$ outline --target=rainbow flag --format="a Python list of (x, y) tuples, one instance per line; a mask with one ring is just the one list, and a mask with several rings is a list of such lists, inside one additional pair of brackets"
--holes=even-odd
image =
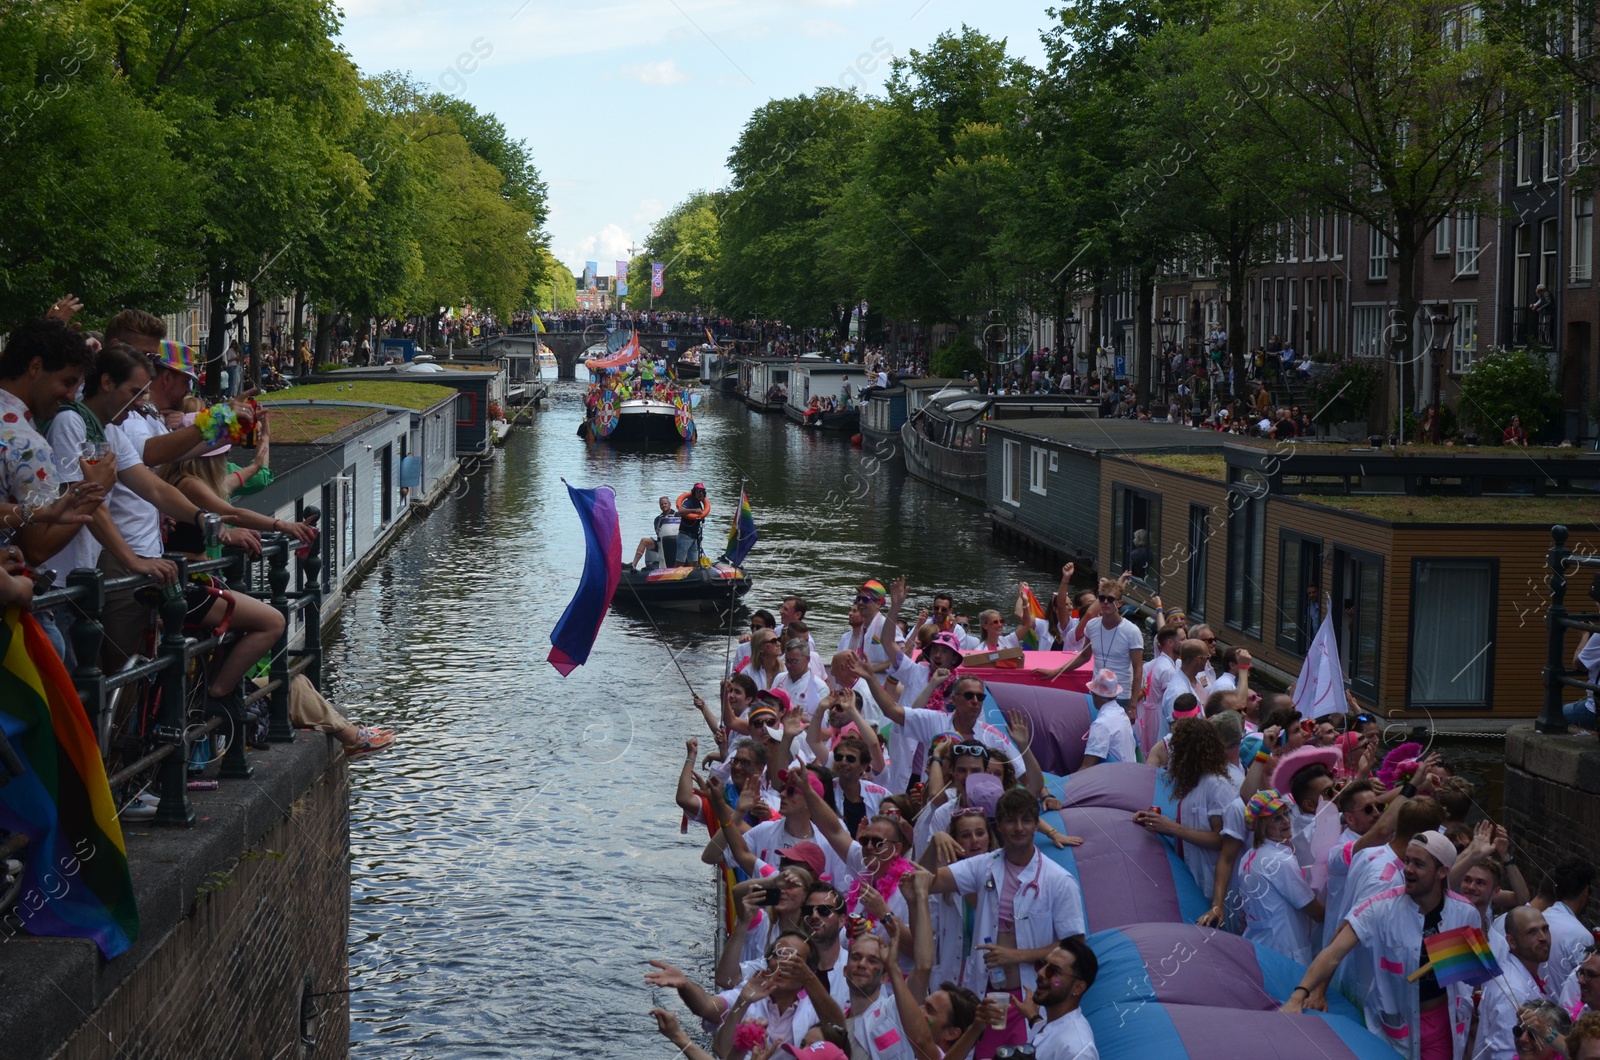
[(1439, 986), (1445, 987), (1458, 983), (1478, 985), (1500, 976), (1502, 972), (1482, 931), (1474, 927), (1463, 927), (1425, 937), (1424, 944)]
[(92, 939), (108, 960), (126, 952), (138, 936), (139, 921), (123, 837), (96, 740), (78, 696), (59, 657), (33, 616), (14, 606), (6, 609), (0, 635), (0, 726), (25, 770), (0, 787), (0, 828), (28, 836), (22, 895), (13, 914), (29, 934)]
[(585, 562), (576, 593), (549, 636), (553, 647), (546, 659), (564, 676), (586, 662), (620, 581), (622, 546), (620, 524), (611, 487), (601, 486), (594, 489), (576, 489), (564, 481), (583, 525), (586, 547)]
[(758, 541), (758, 534), (746, 491), (741, 489), (740, 503), (730, 530), (724, 554), (734, 566), (742, 566), (743, 562)]
[(1040, 646), (1035, 621), (1046, 617), (1043, 609), (1030, 587), (1025, 583), (1020, 586), (1020, 594), (1026, 606), (1027, 616), (1020, 641), (1024, 650), (1037, 651)]

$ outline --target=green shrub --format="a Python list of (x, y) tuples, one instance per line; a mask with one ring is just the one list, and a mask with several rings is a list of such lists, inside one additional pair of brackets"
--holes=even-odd
[(1519, 350), (1491, 352), (1477, 359), (1462, 378), (1459, 408), (1462, 418), (1476, 428), (1486, 442), (1497, 444), (1513, 416), (1519, 416), (1524, 429), (1531, 438), (1551, 423), (1552, 410), (1559, 398), (1550, 383), (1548, 369), (1543, 359)]
[(966, 371), (976, 375), (984, 370), (984, 361), (982, 353), (968, 337), (958, 335), (955, 339), (933, 353), (928, 367), (934, 376), (960, 379)]
[(1381, 361), (1369, 358), (1350, 358), (1339, 362), (1326, 371), (1316, 373), (1310, 383), (1309, 392), (1317, 423), (1324, 424), (1351, 421), (1367, 421), (1375, 398), (1383, 384), (1384, 373)]

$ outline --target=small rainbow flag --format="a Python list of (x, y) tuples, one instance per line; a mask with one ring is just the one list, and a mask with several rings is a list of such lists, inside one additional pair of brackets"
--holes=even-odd
[(1440, 986), (1445, 987), (1458, 983), (1478, 985), (1500, 976), (1502, 972), (1482, 931), (1474, 927), (1462, 927), (1424, 938), (1425, 947), (1435, 976)]
[(1024, 582), (1020, 587), (1020, 595), (1026, 606), (1027, 618), (1022, 631), (1021, 644), (1026, 650), (1037, 651), (1040, 646), (1035, 621), (1046, 618), (1044, 610), (1029, 586)]

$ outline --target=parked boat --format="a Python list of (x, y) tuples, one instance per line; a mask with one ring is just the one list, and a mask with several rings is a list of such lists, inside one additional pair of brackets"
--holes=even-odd
[(796, 361), (789, 357), (754, 357), (741, 360), (738, 366), (739, 392), (750, 406), (762, 412), (777, 412), (782, 410), (787, 399), (791, 378), (791, 373)]
[(861, 366), (826, 360), (819, 353), (806, 353), (791, 368), (790, 383), (784, 411), (789, 418), (807, 427), (855, 433), (860, 424), (859, 392), (868, 379)]
[(905, 423), (901, 430), (902, 447), (908, 472), (918, 478), (963, 497), (980, 502), (985, 498), (987, 473), (987, 434), (985, 419), (993, 403), (986, 397), (968, 392), (954, 392), (934, 397)]
[(640, 369), (640, 353), (637, 333), (617, 331), (608, 339), (608, 355), (584, 362), (593, 379), (587, 395), (585, 417), (576, 430), (579, 436), (620, 446), (673, 447), (694, 441), (697, 433), (692, 411), (697, 399), (668, 379), (654, 378), (647, 381)]
[(713, 348), (702, 351), (699, 374), (702, 383), (711, 389), (724, 393), (737, 393), (739, 384), (739, 379), (735, 357), (732, 348), (725, 349)]
[(907, 390), (898, 383), (888, 387), (873, 387), (863, 395), (860, 426), (865, 444), (874, 446), (886, 442), (898, 442), (900, 430), (907, 418)]
[(642, 571), (625, 566), (621, 569), (621, 579), (613, 601), (619, 607), (635, 606), (639, 608), (696, 611), (713, 611), (734, 606), (753, 587), (753, 579), (746, 577), (741, 569), (724, 561), (708, 565), (658, 567)]

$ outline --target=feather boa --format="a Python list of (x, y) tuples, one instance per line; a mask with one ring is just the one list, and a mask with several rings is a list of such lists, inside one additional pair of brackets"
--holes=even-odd
[(1376, 774), (1377, 778), (1387, 787), (1404, 784), (1414, 775), (1417, 765), (1417, 758), (1424, 750), (1423, 744), (1415, 742), (1406, 742), (1398, 746), (1387, 754)]
[(931, 692), (925, 705), (926, 709), (950, 712), (953, 708), (948, 703), (948, 698), (958, 678), (953, 671), (948, 678)]
[[(915, 870), (915, 864), (903, 857), (897, 857), (895, 861), (886, 867), (871, 883), (886, 901), (897, 892), (901, 878)], [(847, 895), (847, 910), (859, 910), (863, 878), (858, 876), (851, 882)]]
[(737, 1027), (734, 1036), (734, 1046), (736, 1050), (743, 1052), (751, 1052), (765, 1045), (767, 1038), (767, 1029), (764, 1024), (753, 1021), (744, 1021)]

